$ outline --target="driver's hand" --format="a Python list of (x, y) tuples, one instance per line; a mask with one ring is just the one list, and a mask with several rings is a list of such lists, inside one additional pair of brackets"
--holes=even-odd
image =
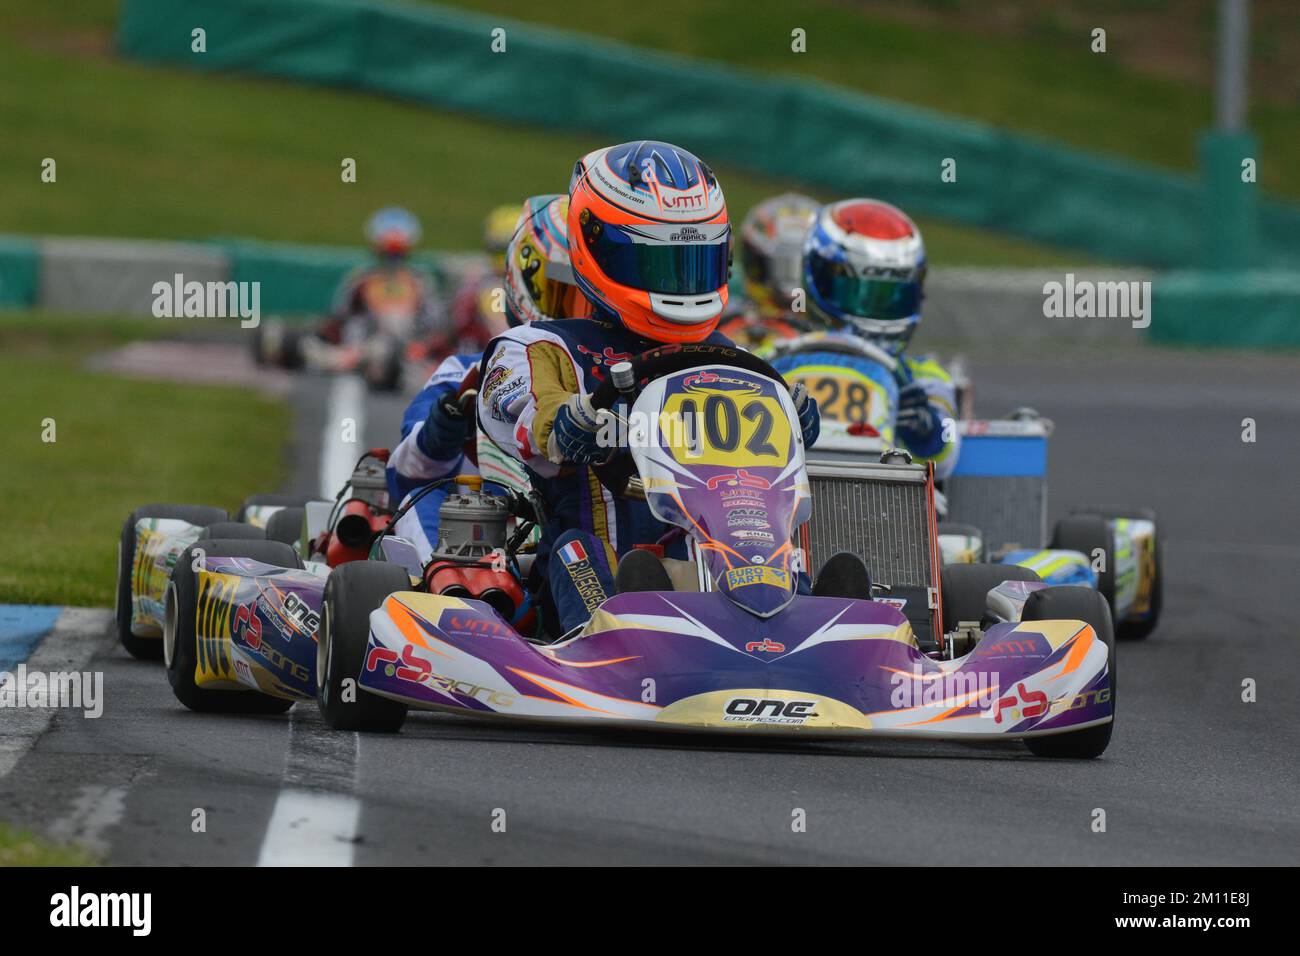
[(930, 437), (938, 426), (938, 421), (929, 403), (929, 397), (923, 385), (918, 382), (911, 382), (900, 389), (898, 402), (897, 425), (902, 430), (906, 430), (920, 440), (924, 440)]
[(573, 395), (557, 410), (547, 448), (547, 457), (556, 464), (579, 464), (586, 465), (602, 463), (610, 457), (615, 449), (610, 447), (603, 447), (599, 418), (588, 396)]
[(434, 461), (446, 461), (457, 457), (471, 434), (473, 425), (471, 419), (460, 411), (456, 403), (454, 394), (449, 393), (431, 406), (423, 427), (417, 436), (416, 442), (422, 452)]
[(790, 392), (798, 417), (805, 449), (812, 447), (819, 435), (820, 429), (820, 414), (817, 401), (809, 393), (805, 385), (800, 382), (791, 387)]

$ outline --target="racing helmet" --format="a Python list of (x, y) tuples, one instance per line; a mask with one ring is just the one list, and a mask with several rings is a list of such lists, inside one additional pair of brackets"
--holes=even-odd
[(805, 236), (816, 219), (821, 204), (812, 198), (796, 193), (785, 193), (762, 201), (748, 212), (740, 228), (740, 255), (746, 295), (763, 318), (781, 318), (791, 311), (796, 290), (803, 286), (802, 271)]
[(807, 237), (804, 250), (803, 278), (813, 316), (828, 327), (857, 334), (897, 356), (904, 350), (919, 323), (926, 265), (923, 241), (917, 225), (897, 207), (877, 200), (861, 198), (839, 201), (823, 208)]
[(712, 170), (688, 151), (661, 141), (640, 141), (594, 150), (577, 162), (571, 179), (569, 213), (570, 255), (575, 281), (599, 313), (609, 316), (637, 335), (661, 343), (698, 342), (713, 333), (727, 304), (732, 236), (723, 192)]
[(369, 220), (366, 227), (367, 242), (377, 255), (394, 258), (400, 258), (408, 256), (421, 237), (421, 229), (418, 219), (406, 209), (394, 206), (381, 209), (374, 213)]
[(514, 235), (520, 212), (518, 205), (502, 205), (491, 209), (484, 222), (484, 248), (489, 257), (494, 271), (499, 272), (503, 268), (506, 249)]
[(532, 196), (524, 202), (516, 230), (507, 248), (504, 285), (506, 318), (511, 326), (553, 319), (590, 317), (592, 310), (591, 304), (575, 284), (569, 257), (568, 221), (569, 197), (562, 194)]

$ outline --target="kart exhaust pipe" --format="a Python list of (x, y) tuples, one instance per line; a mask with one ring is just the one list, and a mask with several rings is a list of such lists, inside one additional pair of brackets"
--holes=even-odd
[(374, 533), (371, 508), (367, 503), (358, 499), (354, 499), (345, 503), (342, 514), (335, 525), (335, 535), (341, 544), (349, 548), (368, 548)]

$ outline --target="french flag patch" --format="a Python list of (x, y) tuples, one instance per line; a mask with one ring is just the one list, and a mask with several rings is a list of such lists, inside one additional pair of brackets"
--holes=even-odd
[(564, 564), (568, 565), (587, 560), (587, 554), (579, 541), (572, 541), (560, 549), (558, 553)]

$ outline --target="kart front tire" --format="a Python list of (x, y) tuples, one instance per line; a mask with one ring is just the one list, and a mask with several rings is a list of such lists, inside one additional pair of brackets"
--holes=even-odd
[(228, 520), (228, 513), (220, 508), (197, 505), (149, 504), (136, 509), (125, 520), (119, 541), (115, 603), (115, 618), (120, 644), (136, 659), (157, 660), (163, 657), (163, 642), (155, 637), (140, 637), (133, 634), (131, 628), (133, 589), (132, 580), (135, 562), (136, 523), (143, 518), (176, 519), (202, 526)]
[(961, 621), (982, 621), (987, 609), (987, 595), (990, 590), (1007, 581), (1039, 582), (1041, 577), (1032, 569), (1017, 565), (984, 562), (980, 563), (945, 565), (941, 570), (941, 593), (944, 634), (953, 632)]
[(1114, 559), (1114, 541), (1107, 518), (1093, 514), (1078, 514), (1059, 519), (1053, 531), (1050, 548), (1075, 551), (1083, 554), (1090, 565), (1094, 564), (1098, 550), (1104, 555), (1103, 570), (1097, 572), (1098, 590), (1113, 610), (1115, 594)]
[[(367, 692), (359, 683), (369, 640), (371, 614), (393, 592), (411, 590), (410, 578), (402, 567), (379, 561), (354, 561), (339, 566), (330, 574), (325, 587), (318, 633), (317, 702), (323, 720), (333, 729), (381, 733), (396, 733), (405, 722), (407, 705)], [(354, 682), (350, 689), (343, 687), (346, 680)]]
[(207, 554), (224, 557), (241, 557), (288, 568), (299, 568), (303, 565), (293, 549), (279, 542), (239, 539), (201, 539), (182, 553), (173, 569), (165, 601), (164, 647), (168, 681), (177, 699), (188, 708), (197, 712), (252, 714), (280, 714), (288, 710), (295, 701), (262, 694), (255, 691), (209, 689), (198, 686), (195, 680), (197, 664), (196, 624), (197, 601), (196, 573), (192, 569), (194, 549), (202, 549)]
[(1117, 682), (1115, 637), (1109, 603), (1098, 592), (1086, 587), (1066, 585), (1046, 588), (1032, 593), (1025, 603), (1021, 621), (1080, 620), (1090, 625), (1108, 650), (1108, 671), (1112, 721), (1080, 730), (1024, 739), (1028, 748), (1035, 756), (1066, 759), (1092, 759), (1101, 755), (1107, 748), (1113, 732)]
[(265, 535), (268, 540), (274, 540), (288, 544), (296, 549), (303, 535), (303, 524), (305, 516), (305, 507), (289, 506), (274, 512), (268, 520), (265, 530)]
[(266, 536), (264, 529), (242, 522), (225, 521), (212, 524), (203, 529), (200, 538), (217, 539), (265, 540)]

